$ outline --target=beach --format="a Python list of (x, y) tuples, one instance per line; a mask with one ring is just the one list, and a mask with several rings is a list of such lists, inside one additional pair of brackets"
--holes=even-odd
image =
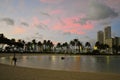
[[(120, 74), (108, 73), (98, 73), (82, 72), (77, 72), (65, 71), (49, 70), (43, 69), (39, 69), (29, 68), (16, 66), (12, 66), (4, 64), (0, 64), (0, 80), (120, 80)], [(7, 56), (3, 54), (0, 54), (0, 57), (5, 56)], [(10, 55), (6, 55), (8, 56), (10, 56)]]

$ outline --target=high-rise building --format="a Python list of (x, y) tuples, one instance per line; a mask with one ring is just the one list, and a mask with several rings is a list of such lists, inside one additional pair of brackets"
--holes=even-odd
[(118, 46), (120, 46), (120, 37), (115, 37), (114, 40), (113, 45)]
[(104, 35), (103, 31), (99, 31), (97, 34), (97, 38), (100, 43), (104, 43)]
[(104, 39), (106, 40), (107, 39), (111, 39), (111, 27), (109, 26), (105, 28), (104, 31)]
[(106, 44), (110, 47), (107, 49), (107, 52), (112, 53), (114, 49), (113, 50), (113, 46), (120, 46), (120, 37), (118, 37), (112, 38), (111, 35), (111, 26), (107, 26), (107, 28), (106, 26), (103, 33), (103, 31), (99, 31), (97, 34), (98, 41), (101, 43)]

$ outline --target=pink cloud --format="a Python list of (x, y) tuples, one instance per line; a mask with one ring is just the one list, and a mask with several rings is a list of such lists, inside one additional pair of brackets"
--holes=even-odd
[(41, 24), (42, 23), (46, 25), (48, 25), (50, 23), (50, 19), (45, 19), (47, 20), (41, 20)]
[(83, 29), (86, 30), (90, 30), (94, 28), (93, 24), (89, 23), (85, 23), (87, 24), (83, 25)]
[(58, 9), (56, 10), (54, 10), (49, 13), (53, 15), (56, 14), (60, 14), (64, 11)]
[(12, 33), (15, 34), (22, 34), (26, 32), (26, 30), (24, 28), (20, 27), (17, 27), (13, 28), (13, 29)]
[(74, 23), (74, 21), (73, 20), (78, 18), (76, 17), (69, 17), (71, 18), (66, 18), (63, 20), (62, 21), (66, 24), (64, 25), (60, 24), (62, 23), (57, 23), (53, 26), (53, 30), (59, 30), (65, 32), (69, 32), (75, 34), (86, 34), (86, 31), (92, 30), (94, 27), (95, 26), (91, 23), (88, 23), (87, 21), (87, 23), (83, 25), (78, 23)]
[(39, 18), (35, 17), (33, 17), (32, 21), (32, 25), (30, 26), (34, 27), (38, 27), (38, 25), (45, 24), (43, 25), (48, 25), (50, 23), (50, 19), (40, 20)]
[(39, 25), (40, 23), (40, 21), (36, 16), (32, 18), (34, 19), (31, 21), (33, 21), (32, 25)]

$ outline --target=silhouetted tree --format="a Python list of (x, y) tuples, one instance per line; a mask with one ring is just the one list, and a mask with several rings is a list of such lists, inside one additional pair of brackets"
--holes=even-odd
[(53, 50), (54, 45), (53, 42), (50, 42), (50, 51), (54, 51)]
[(20, 38), (17, 43), (16, 41), (16, 46), (19, 52), (23, 52), (24, 44), (24, 40), (23, 42)]
[(99, 41), (98, 40), (95, 44), (95, 46), (99, 49), (100, 49), (100, 45), (101, 45)]
[(78, 40), (77, 44), (79, 52), (80, 54), (80, 47), (82, 51), (83, 47), (83, 46), (81, 42), (79, 41)]
[(62, 46), (64, 49), (65, 53), (68, 53), (69, 46), (67, 42), (66, 42), (62, 44)]
[(75, 48), (76, 52), (79, 51), (80, 53), (80, 45), (82, 48), (82, 43), (77, 39), (75, 39), (73, 40), (75, 44)]
[(56, 48), (59, 48), (56, 50), (60, 49), (59, 50), (60, 53), (62, 49), (62, 44), (61, 43), (57, 43)]
[(40, 40), (38, 43), (39, 51), (42, 52), (43, 51), (42, 47), (43, 49), (43, 46)]
[(10, 42), (10, 40), (6, 38), (2, 33), (0, 36), (0, 42), (1, 48), (0, 46), (0, 51), (2, 51), (5, 44), (10, 44), (7, 42)]
[(85, 46), (87, 50), (87, 52), (89, 52), (91, 48), (91, 46), (90, 42), (86, 42), (85, 45)]
[(36, 47), (37, 44), (35, 39), (33, 39), (32, 42), (32, 48), (35, 53), (36, 51), (36, 49), (37, 45)]
[(43, 42), (43, 51), (46, 51), (47, 45), (47, 41), (45, 39)]
[(32, 49), (32, 44), (33, 43), (29, 42), (26, 44), (27, 52), (32, 52), (30, 51), (34, 49)]
[(51, 40), (48, 40), (46, 43), (47, 51), (52, 51), (53, 46), (54, 46)]
[(16, 44), (16, 40), (13, 38), (12, 40), (11, 38), (10, 45), (11, 51), (15, 51)]
[(71, 48), (72, 53), (74, 48), (75, 50), (75, 43), (72, 39), (69, 44), (70, 44)]
[(119, 48), (119, 46), (115, 45), (113, 45), (112, 48), (113, 48), (113, 52), (114, 54), (118, 54)]

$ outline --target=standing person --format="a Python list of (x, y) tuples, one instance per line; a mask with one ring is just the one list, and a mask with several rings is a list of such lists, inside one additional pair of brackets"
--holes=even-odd
[(12, 57), (14, 58), (12, 59), (14, 63), (14, 66), (16, 66), (17, 58), (16, 57)]

